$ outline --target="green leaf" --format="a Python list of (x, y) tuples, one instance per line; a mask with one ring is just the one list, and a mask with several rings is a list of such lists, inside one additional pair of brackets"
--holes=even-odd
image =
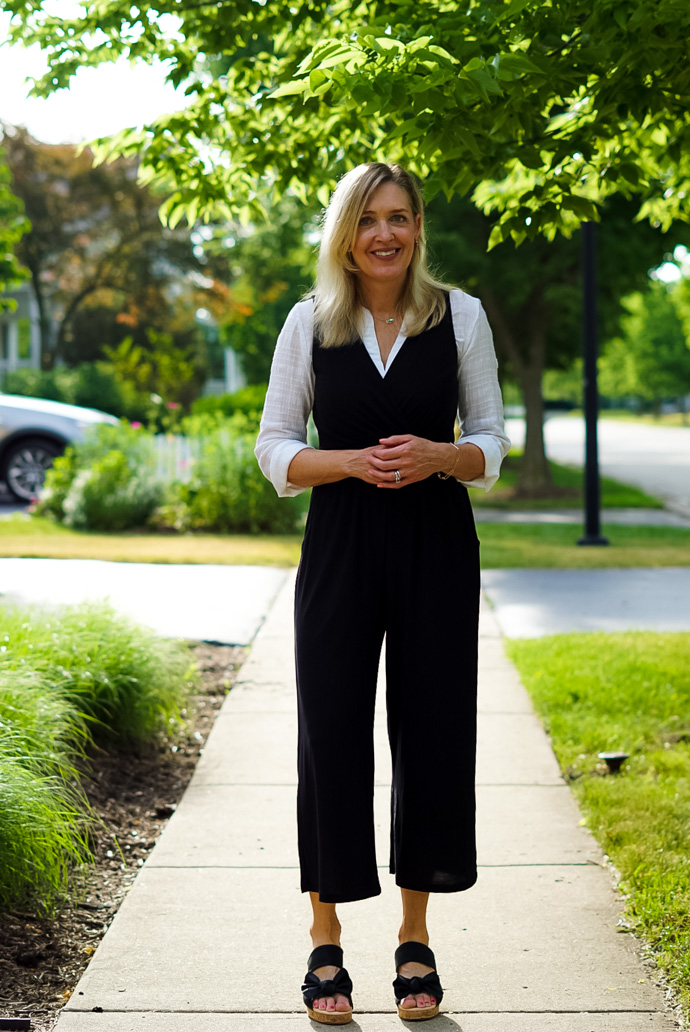
[(623, 178), (632, 185), (636, 187), (639, 183), (640, 177), (640, 171), (637, 165), (630, 162), (625, 162), (618, 167), (618, 171)]
[(598, 210), (591, 200), (575, 194), (570, 194), (561, 198), (561, 207), (574, 212), (587, 220), (591, 220), (598, 221), (599, 217)]
[(497, 72), (498, 78), (505, 78), (507, 72), (509, 77), (524, 74), (537, 73), (541, 70), (524, 54), (512, 51), (500, 55), (498, 61)]
[(490, 251), (504, 240), (504, 227), (500, 222), (492, 228), (487, 245), (487, 251)]
[(268, 95), (269, 98), (278, 98), (297, 95), (305, 93), (309, 88), (309, 80), (300, 80), (286, 83), (270, 91)]

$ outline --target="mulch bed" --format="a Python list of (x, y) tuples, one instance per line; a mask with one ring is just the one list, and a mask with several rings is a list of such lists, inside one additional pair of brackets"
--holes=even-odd
[(93, 844), (95, 863), (86, 873), (74, 901), (53, 919), (30, 914), (17, 913), (0, 916), (0, 1017), (30, 1017), (32, 1031), (49, 1032), (111, 922), (126, 893), (173, 812), (191, 778), (208, 733), (246, 655), (245, 648), (199, 644), (192, 647), (201, 675), (201, 683), (186, 733), (175, 740), (174, 746), (162, 739), (143, 754), (97, 752), (83, 786), (101, 823), (95, 826)]

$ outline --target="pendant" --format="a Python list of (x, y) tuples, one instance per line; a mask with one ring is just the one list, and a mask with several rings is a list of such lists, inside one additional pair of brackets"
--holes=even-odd
[(394, 317), (389, 317), (391, 318), (386, 319), (386, 323), (393, 323), (394, 321)]

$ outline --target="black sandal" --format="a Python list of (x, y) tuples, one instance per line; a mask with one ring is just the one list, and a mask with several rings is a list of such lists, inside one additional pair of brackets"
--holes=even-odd
[[(410, 978), (397, 974), (393, 986), (399, 1017), (404, 1020), (424, 1020), (435, 1017), (439, 1012), (439, 1006), (444, 994), (437, 972), (433, 970), (422, 977), (415, 976)], [(436, 968), (434, 955), (430, 948), (422, 943), (414, 941), (403, 942), (396, 950), (395, 955), (396, 972), (404, 964), (412, 962), (422, 964), (429, 967)], [(435, 999), (435, 1004), (427, 1007), (404, 1008), (400, 1004), (410, 995), (414, 996), (425, 992)]]
[[(314, 949), (308, 960), (308, 971), (301, 989), (309, 1017), (317, 1022), (331, 1024), (343, 1024), (352, 1021), (352, 982), (347, 972), (343, 967), (343, 949), (335, 945), (322, 945)], [(323, 1010), (314, 1009), (313, 1004), (316, 999), (332, 996), (339, 994), (346, 996), (350, 1005), (350, 1011)], [(332, 979), (321, 980), (314, 974), (314, 970), (326, 966), (335, 966), (341, 968)]]

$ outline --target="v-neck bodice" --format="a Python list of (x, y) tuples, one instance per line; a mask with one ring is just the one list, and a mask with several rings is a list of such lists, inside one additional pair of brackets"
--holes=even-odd
[(382, 359), (378, 340), (376, 333), (375, 322), (372, 314), (368, 309), (362, 308), (361, 329), (361, 340), (365, 348), (381, 377), (385, 377), (393, 362), (406, 340), (405, 325), (404, 319), (385, 364)]
[(410, 338), (400, 333), (384, 369), (371, 319), (373, 338), (365, 331), (363, 338), (352, 344), (325, 349), (314, 339), (312, 353), (314, 376), (314, 419), (319, 435), (319, 446), (323, 449), (356, 449), (376, 445), (381, 437), (407, 433), (437, 441), (452, 441), (458, 404), (457, 351), (449, 305), (445, 315), (438, 325)]

